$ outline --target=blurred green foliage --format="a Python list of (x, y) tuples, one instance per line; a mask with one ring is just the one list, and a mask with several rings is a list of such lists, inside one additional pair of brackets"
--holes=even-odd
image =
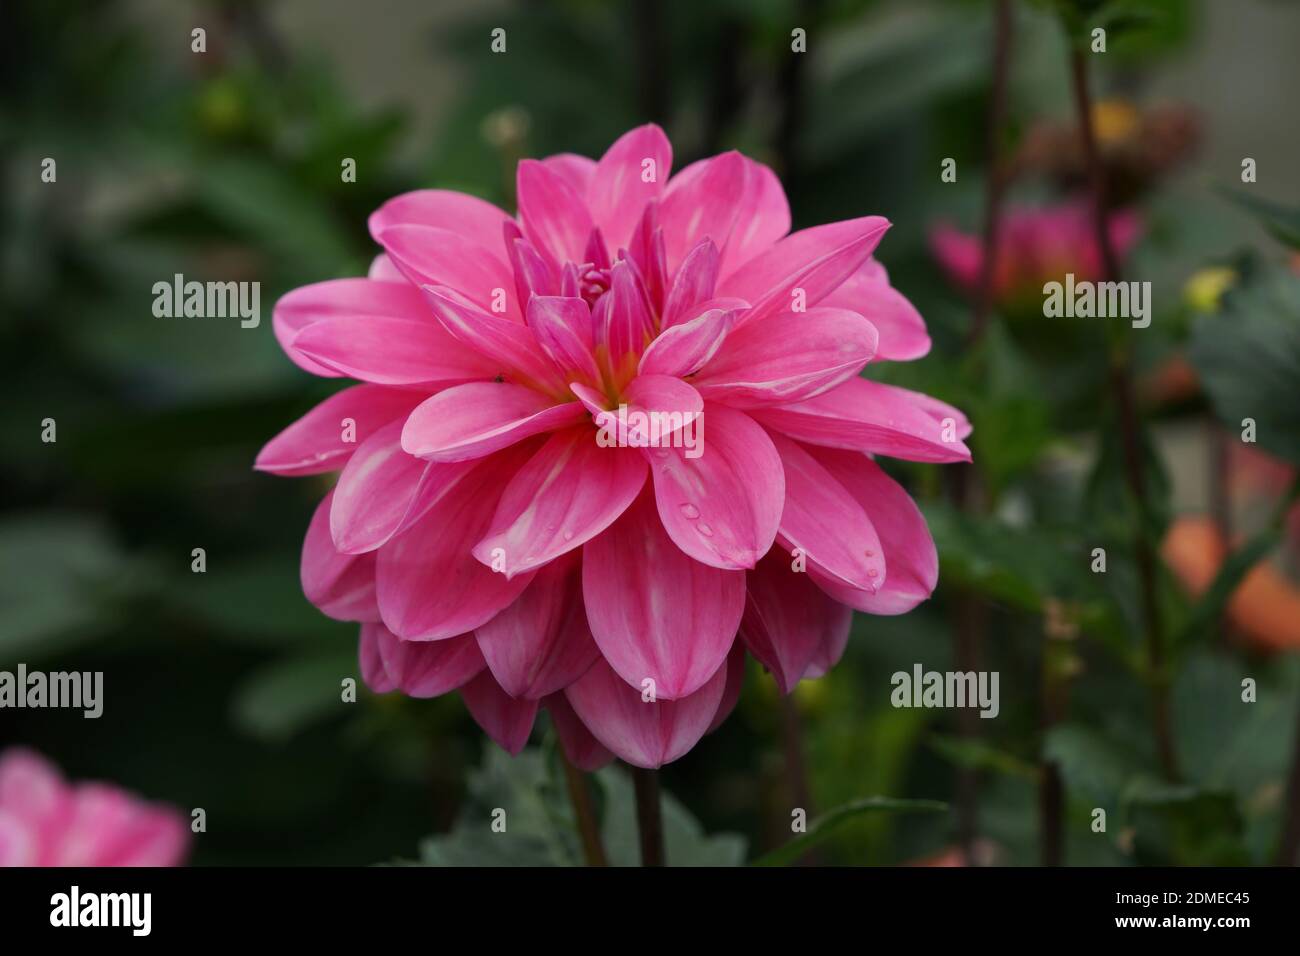
[[(230, 1), (184, 4), (209, 24), (209, 53), (190, 57), (185, 30), (164, 38), (119, 2), (17, 0), (0, 39), (0, 348), (6, 357), (0, 424), (0, 665), (105, 670), (108, 701), (100, 721), (50, 713), (5, 713), (0, 736), (44, 750), (75, 776), (112, 778), (155, 798), (207, 809), (209, 832), (197, 839), (194, 863), (573, 863), (580, 859), (548, 738), (513, 762), (485, 743), (457, 700), (339, 699), (339, 675), (355, 672), (355, 627), (325, 620), (302, 598), (296, 572), (302, 533), (326, 482), (255, 476), (250, 465), (261, 443), (337, 387), (296, 370), (275, 347), (268, 314), (277, 296), (302, 283), (364, 272), (373, 253), (365, 216), (391, 195), (424, 185), (463, 189), (510, 207), (515, 160), (564, 150), (596, 155), (623, 130), (651, 118), (667, 125), (678, 166), (731, 146), (771, 163), (783, 174), (797, 227), (874, 211), (896, 223), (879, 255), (928, 320), (936, 348), (924, 361), (880, 369), (879, 377), (957, 402), (971, 417), (984, 506), (962, 510), (944, 492), (941, 468), (887, 463), (921, 501), (942, 555), (937, 597), (904, 618), (859, 618), (843, 665), (798, 691), (821, 862), (896, 863), (939, 853), (957, 837), (955, 812), (883, 813), (953, 804), (959, 772), (978, 775), (980, 833), (1001, 863), (1038, 861), (1038, 790), (1045, 762), (1058, 766), (1066, 788), (1066, 859), (1082, 864), (1267, 862), (1275, 850), (1300, 679), (1295, 662), (1211, 639), (1226, 591), (1196, 609), (1163, 571), (1158, 588), (1175, 643), (1168, 676), (1147, 672), (1136, 603), (1132, 502), (1122, 471), (1102, 330), (1086, 327), (1061, 350), (998, 319), (976, 347), (966, 345), (970, 307), (946, 285), (927, 249), (927, 230), (940, 217), (976, 228), (981, 201), (991, 4), (849, 0), (642, 4), (577, 0), (465, 8), (427, 43), (428, 56), (455, 61), (458, 87), (431, 141), (412, 140), (403, 111), (361, 109), (334, 63), (280, 35), (266, 5)], [(1262, 448), (1299, 463), (1300, 291), (1270, 246), (1217, 313), (1189, 323), (1180, 287), (1198, 267), (1232, 261), (1235, 211), (1200, 185), (1174, 180), (1142, 200), (1148, 234), (1131, 268), (1156, 284), (1157, 319), (1135, 344), (1139, 376), (1189, 349), (1209, 395), (1159, 410), (1154, 426), (1254, 415)], [(783, 777), (776, 687), (754, 664), (737, 715), (664, 774), (669, 862), (731, 865), (760, 858), (789, 840), (790, 783)], [(1002, 715), (971, 737), (950, 712), (891, 708), (889, 676), (896, 670), (951, 668), (958, 607), (973, 596), (987, 620), (982, 666), (1002, 673)], [(1036, 119), (1065, 120), (1066, 39), (1049, 4), (1020, 5), (1009, 149)], [(1190, 3), (1061, 3), (1073, 28), (1105, 24), (1131, 90), (1146, 67), (1195, 35)], [(262, 326), (152, 317), (150, 286), (175, 274), (262, 282)], [(629, 782), (613, 768), (596, 776), (610, 857), (634, 861)], [(1065, 614), (1068, 716), (1045, 729), (1041, 694), (1049, 617)], [(1148, 686), (1169, 679), (1181, 781), (1161, 780), (1149, 727)], [(1159, 536), (1172, 508), (1157, 441), (1145, 436), (1154, 512), (1144, 533)], [(1276, 236), (1295, 243), (1297, 211), (1246, 199)], [(485, 807), (513, 813), (509, 841), (486, 839)], [(510, 55), (492, 57), (485, 36), (502, 21), (510, 27)], [(959, 159), (960, 181), (942, 185), (936, 171), (943, 156)], [(790, 55), (791, 26), (809, 31), (807, 58)], [(58, 185), (40, 183), (40, 161), (57, 157)], [(1259, 680), (1258, 703), (1241, 702), (1241, 677)], [(357, 159), (357, 182), (340, 182), (340, 156)], [(1093, 547), (1108, 549), (1107, 574), (1089, 571)], [(1051, 195), (1044, 182), (1027, 182), (1016, 200)], [(190, 573), (194, 547), (206, 549), (207, 573)], [(1089, 828), (1096, 807), (1111, 816), (1104, 835)], [(43, 419), (57, 420), (57, 443), (40, 441)]]

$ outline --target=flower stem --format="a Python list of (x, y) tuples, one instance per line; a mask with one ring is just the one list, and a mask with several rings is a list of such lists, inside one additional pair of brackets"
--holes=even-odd
[(658, 771), (634, 767), (631, 772), (633, 778), (642, 867), (661, 867), (666, 865), (665, 858)]
[(609, 866), (605, 852), (586, 776), (566, 758), (562, 748), (557, 748), (559, 760), (563, 768), (567, 787), (574, 812), (585, 860), (588, 866), (600, 867)]
[[(1138, 510), (1135, 545), (1142, 617), (1147, 650), (1147, 674), (1151, 697), (1153, 730), (1161, 769), (1168, 781), (1179, 779), (1171, 725), (1166, 650), (1157, 589), (1157, 567), (1150, 532), (1150, 510), (1140, 426), (1134, 395), (1129, 334), (1114, 335), (1110, 350), (1110, 375), (1118, 407), (1126, 482)], [(1071, 50), (1072, 86), (1082, 137), (1092, 201), (1093, 223), (1103, 268), (1102, 281), (1118, 281), (1120, 272), (1108, 225), (1104, 173), (1097, 149), (1092, 117), (1085, 53), (1076, 47)]]

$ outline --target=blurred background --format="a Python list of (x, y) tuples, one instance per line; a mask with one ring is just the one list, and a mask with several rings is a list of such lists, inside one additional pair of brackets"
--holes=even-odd
[[(996, 3), (971, 0), (801, 0), (466, 2), (307, 0), (8, 0), (0, 33), (0, 456), (0, 669), (104, 670), (105, 715), (86, 721), (75, 711), (0, 711), (0, 742), (37, 748), (75, 778), (112, 779), (149, 797), (208, 812), (191, 859), (195, 865), (426, 862), (565, 862), (572, 849), (547, 837), (555, 786), (551, 733), (539, 726), (534, 751), (513, 763), (492, 749), (454, 696), (427, 702), (369, 695), (341, 704), (338, 677), (355, 673), (356, 627), (326, 620), (303, 599), (297, 575), (302, 536), (326, 479), (277, 480), (250, 468), (260, 445), (338, 386), (293, 367), (273, 341), (270, 306), (295, 285), (364, 272), (374, 252), (364, 220), (384, 199), (418, 186), (463, 189), (511, 209), (516, 160), (565, 150), (595, 156), (627, 128), (654, 119), (673, 139), (676, 165), (732, 147), (772, 164), (783, 178), (797, 228), (874, 212), (895, 223), (877, 255), (929, 322), (935, 348), (924, 360), (868, 373), (942, 396), (971, 415), (976, 464), (969, 469), (887, 463), (923, 505), (941, 551), (941, 583), (933, 600), (900, 619), (857, 616), (844, 664), (781, 707), (774, 683), (753, 664), (736, 716), (662, 775), (669, 794), (669, 862), (744, 862), (788, 840), (791, 804), (821, 812), (871, 796), (944, 800), (947, 813), (850, 813), (811, 858), (820, 863), (1260, 864), (1280, 860), (1300, 842), (1295, 773), (1300, 702), (1300, 525), (1289, 506), (1300, 448), (1300, 124), (1295, 123), (1300, 5), (1280, 0), (1013, 3), (1001, 156), (1004, 240), (985, 321), (943, 234), (978, 248), (985, 206)], [(1097, 258), (1089, 230), (1068, 228), (1087, 188), (1064, 23), (1107, 29), (1107, 52), (1090, 56), (1093, 120), (1110, 199), (1136, 225), (1122, 251), (1124, 278), (1152, 282), (1153, 322), (1126, 334), (1147, 501), (1138, 507), (1122, 454), (1113, 321), (1043, 318), (1040, 286)], [(994, 721), (889, 705), (892, 672), (972, 666), (1000, 671), (1001, 715)], [(260, 280), (263, 322), (154, 318), (152, 285), (179, 272), (191, 279)], [(523, 841), (504, 855), (456, 829), (469, 807), (535, 800)], [(608, 840), (628, 803), (621, 776), (603, 776)], [(1153, 658), (1144, 586), (1157, 608), (1160, 654)], [(1152, 577), (1141, 572), (1142, 543), (1159, 557)], [(507, 53), (490, 52), (492, 28), (506, 29)], [(340, 181), (342, 158), (356, 159), (356, 182)], [(206, 29), (206, 53), (191, 52), (193, 28)], [(806, 30), (806, 53), (791, 54), (793, 29)], [(44, 158), (57, 160), (57, 182), (41, 181)], [(191, 550), (202, 547), (208, 569), (192, 573)], [(1242, 442), (1242, 418), (1256, 421), (1256, 442)], [(1011, 224), (1045, 216), (1045, 234)]]

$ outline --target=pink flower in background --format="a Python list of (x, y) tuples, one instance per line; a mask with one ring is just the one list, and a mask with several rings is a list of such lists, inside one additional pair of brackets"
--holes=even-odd
[[(361, 623), (360, 663), (370, 688), (428, 698), (457, 689), (480, 726), (511, 753), (525, 746), (539, 707), (548, 708), (569, 759), (588, 769), (617, 757), (650, 768), (680, 758), (736, 704), (747, 650), (774, 674), (783, 691), (829, 670), (845, 650), (852, 609), (899, 615), (929, 596), (937, 580), (936, 551), (920, 511), (871, 456), (938, 462), (969, 460), (962, 413), (927, 396), (858, 377), (868, 362), (920, 358), (930, 347), (923, 321), (871, 256), (889, 222), (869, 216), (795, 232), (781, 184), (768, 168), (734, 152), (696, 162), (669, 179), (672, 147), (652, 124), (625, 133), (598, 162), (570, 154), (519, 163), (517, 218), (473, 197), (434, 189), (398, 196), (370, 217), (371, 234), (383, 248), (368, 277), (328, 281), (290, 292), (275, 307), (274, 332), (294, 363), (318, 375), (359, 379), (276, 436), (258, 456), (257, 468), (283, 476), (342, 471), (308, 528), (301, 567), (304, 592), (325, 614)], [(699, 415), (704, 428), (697, 458), (681, 447), (640, 447), (630, 426), (613, 448), (598, 440), (598, 421), (623, 405), (631, 412)]]
[[(1073, 273), (1076, 281), (1097, 281), (1102, 275), (1102, 261), (1089, 208), (1081, 202), (1070, 202), (1043, 208), (1021, 208), (1010, 210), (1003, 220), (993, 283), (993, 301), (1003, 307), (1024, 303), (1041, 303), (1044, 283), (1063, 280), (1066, 273)], [(960, 232), (945, 222), (932, 229), (930, 240), (933, 254), (952, 282), (969, 295), (978, 292), (984, 260), (983, 237)], [(1117, 256), (1122, 259), (1130, 252), (1143, 231), (1137, 214), (1121, 210), (1111, 214), (1109, 224), (1111, 240)]]
[(191, 834), (182, 813), (173, 807), (148, 803), (112, 785), (92, 782), (68, 784), (53, 765), (28, 749), (12, 748), (0, 753), (0, 866), (175, 866), (184, 862)]

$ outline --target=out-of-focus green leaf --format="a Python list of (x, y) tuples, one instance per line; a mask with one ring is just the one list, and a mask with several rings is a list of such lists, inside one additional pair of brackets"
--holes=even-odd
[(832, 809), (810, 823), (807, 832), (754, 861), (751, 865), (764, 867), (788, 865), (827, 840), (837, 828), (855, 818), (865, 814), (886, 813), (946, 812), (949, 806), (941, 801), (918, 799), (897, 799), (881, 797), (870, 797), (854, 801)]
[(971, 769), (986, 770), (1005, 775), (1033, 780), (1039, 777), (1038, 768), (1029, 761), (1000, 749), (989, 741), (979, 738), (964, 738), (942, 735), (931, 735), (929, 741), (933, 749), (946, 759), (958, 766)]
[(1252, 214), (1277, 240), (1295, 249), (1300, 249), (1300, 208), (1286, 205), (1237, 190), (1219, 189), (1220, 194), (1241, 208)]
[(284, 659), (256, 672), (236, 691), (231, 703), (233, 719), (239, 728), (255, 736), (272, 741), (284, 741), (314, 722), (356, 704), (343, 702), (343, 679), (350, 678), (359, 683), (355, 642), (326, 651)]
[(1260, 274), (1226, 294), (1222, 312), (1200, 318), (1194, 325), (1188, 353), (1220, 417), (1233, 432), (1241, 432), (1245, 418), (1255, 421), (1255, 437), (1260, 447), (1296, 465), (1300, 462), (1300, 277), (1279, 270)]

